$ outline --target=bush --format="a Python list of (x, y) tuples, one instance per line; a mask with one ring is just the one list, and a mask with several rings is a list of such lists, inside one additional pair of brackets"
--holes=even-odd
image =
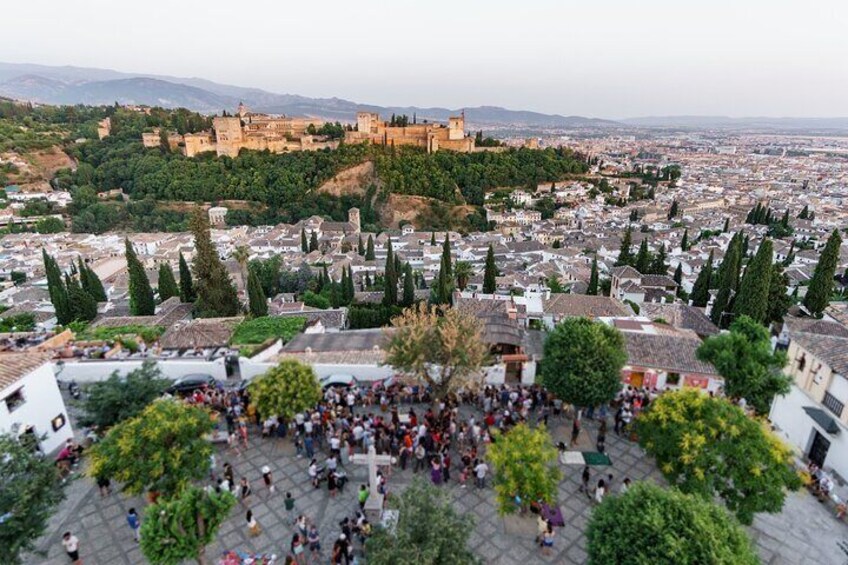
[(232, 344), (240, 345), (264, 343), (266, 340), (279, 338), (286, 342), (303, 330), (306, 321), (306, 317), (280, 317), (266, 316), (241, 322), (236, 328), (231, 339)]

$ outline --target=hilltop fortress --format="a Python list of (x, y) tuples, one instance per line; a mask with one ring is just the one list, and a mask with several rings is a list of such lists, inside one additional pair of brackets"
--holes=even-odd
[[(213, 130), (181, 135), (176, 132), (166, 132), (167, 143), (172, 151), (180, 151), (189, 158), (204, 152), (216, 152), (218, 156), (224, 155), (234, 157), (243, 149), (281, 153), (292, 151), (304, 151), (338, 147), (340, 140), (312, 133), (320, 129), (325, 122), (318, 118), (278, 116), (251, 112), (241, 103), (234, 116), (217, 116), (213, 118)], [(388, 122), (380, 119), (379, 114), (368, 112), (357, 112), (355, 127), (344, 132), (344, 143), (371, 143), (377, 145), (397, 146), (408, 145), (425, 148), (431, 153), (441, 149), (462, 152), (475, 152), (475, 138), (467, 136), (464, 130), (464, 115), (450, 117), (448, 125), (426, 122), (409, 124), (407, 120)], [(163, 142), (162, 132), (158, 128), (142, 134), (143, 145), (148, 148), (159, 147)]]

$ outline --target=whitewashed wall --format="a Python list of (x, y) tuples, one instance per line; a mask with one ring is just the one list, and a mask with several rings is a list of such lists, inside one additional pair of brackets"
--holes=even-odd
[[(21, 433), (27, 425), (32, 425), (39, 436), (46, 435), (46, 439), (40, 443), (44, 452), (50, 453), (56, 450), (69, 438), (73, 436), (73, 432), (66, 408), (50, 363), (46, 363), (0, 392), (0, 400), (21, 388), (25, 402), (9, 413), (5, 402), (0, 401), (0, 432), (11, 433), (17, 428), (17, 433)], [(54, 431), (51, 424), (52, 419), (63, 414), (66, 422), (60, 430)]]
[[(143, 360), (108, 360), (66, 361), (62, 367), (56, 366), (57, 377), (60, 381), (67, 382), (73, 380), (80, 384), (106, 380), (115, 370), (122, 376), (142, 366)], [(208, 374), (219, 380), (226, 380), (226, 371), (224, 357), (211, 361), (200, 359), (175, 359), (159, 360), (157, 364), (164, 377), (174, 379), (190, 374)]]

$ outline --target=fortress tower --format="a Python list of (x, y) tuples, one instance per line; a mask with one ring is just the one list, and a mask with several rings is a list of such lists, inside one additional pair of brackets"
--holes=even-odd
[(360, 233), (361, 229), (361, 225), (360, 210), (357, 208), (351, 208), (348, 212), (348, 221), (355, 229), (355, 233)]

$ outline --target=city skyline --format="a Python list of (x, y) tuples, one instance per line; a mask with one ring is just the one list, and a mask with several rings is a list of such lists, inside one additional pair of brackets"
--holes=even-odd
[(839, 94), (848, 88), (848, 74), (838, 60), (848, 49), (848, 41), (840, 34), (838, 23), (848, 17), (848, 7), (835, 2), (817, 2), (820, 9), (798, 12), (787, 2), (717, 6), (684, 6), (658, 1), (636, 7), (614, 0), (588, 6), (564, 6), (543, 0), (518, 9), (502, 2), (451, 4), (436, 0), (423, 9), (406, 2), (391, 4), (392, 11), (379, 3), (279, 6), (248, 0), (237, 7), (217, 2), (199, 11), (193, 5), (166, 5), (158, 0), (148, 3), (148, 12), (165, 14), (168, 21), (98, 9), (99, 3), (73, 9), (45, 0), (34, 0), (30, 10), (18, 15), (19, 23), (0, 38), (0, 58), (10, 62), (97, 67), (127, 72), (203, 78), (221, 83), (313, 97), (337, 97), (368, 104), (456, 108), (489, 105), (519, 110), (614, 119), (647, 116), (692, 115), (706, 116), (835, 117), (848, 115), (848, 102)]

